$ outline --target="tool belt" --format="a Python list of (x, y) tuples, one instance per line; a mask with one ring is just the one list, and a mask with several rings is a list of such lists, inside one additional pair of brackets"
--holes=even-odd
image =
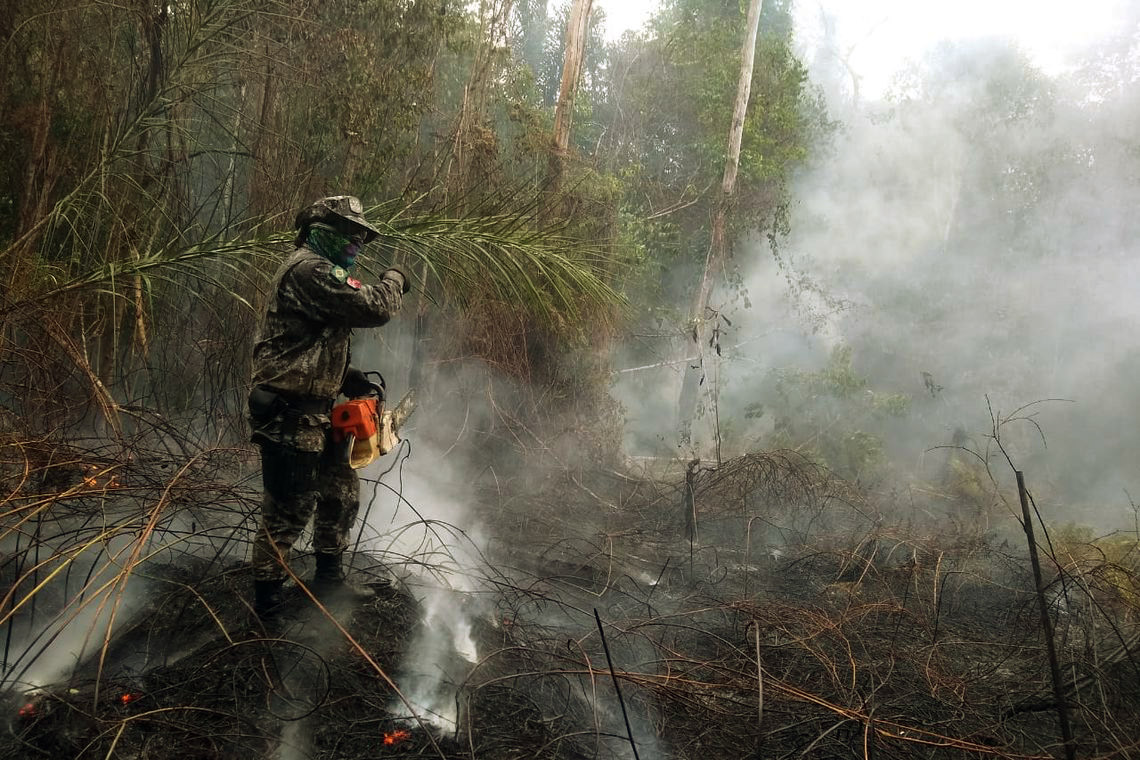
[(265, 386), (255, 386), (249, 396), (249, 409), (251, 417), (255, 419), (267, 420), (283, 413), (289, 416), (314, 415), (326, 415), (331, 412), (334, 400), (286, 394)]

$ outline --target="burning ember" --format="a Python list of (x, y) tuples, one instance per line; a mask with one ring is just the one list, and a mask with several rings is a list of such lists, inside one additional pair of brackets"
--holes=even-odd
[(139, 695), (134, 694), (130, 693), (125, 693), (120, 696), (119, 700), (121, 704), (126, 705), (137, 699)]
[(26, 717), (32, 717), (36, 715), (36, 705), (30, 702), (19, 708), (18, 712), (18, 716), (23, 718)]
[(112, 474), (105, 485), (101, 485), (97, 477), (99, 471), (97, 466), (89, 464), (86, 468), (87, 473), (83, 478), (85, 487), (92, 489), (100, 488), (109, 489), (115, 489), (122, 488), (122, 484), (118, 480), (117, 474)]
[(384, 733), (383, 742), (384, 745), (394, 745), (408, 739), (411, 735), (409, 731), (401, 729), (391, 733), (386, 732)]

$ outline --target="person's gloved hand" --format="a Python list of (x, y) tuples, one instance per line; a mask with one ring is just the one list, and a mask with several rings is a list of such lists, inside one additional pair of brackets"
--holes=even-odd
[(371, 383), (363, 371), (353, 367), (349, 367), (346, 372), (339, 392), (349, 398), (355, 398), (368, 396), (373, 389)]
[(389, 280), (398, 285), (402, 294), (407, 294), (410, 289), (410, 282), (403, 272), (395, 268), (390, 268), (382, 274), (382, 279)]

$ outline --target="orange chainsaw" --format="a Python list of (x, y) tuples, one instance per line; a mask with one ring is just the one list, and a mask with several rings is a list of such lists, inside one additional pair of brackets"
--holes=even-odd
[(363, 468), (382, 455), (387, 453), (400, 444), (398, 430), (415, 408), (414, 390), (409, 392), (392, 411), (385, 408), (385, 390), (382, 378), (378, 372), (366, 372), (368, 376), (375, 375), (380, 382), (370, 382), (371, 389), (367, 396), (354, 398), (333, 407), (331, 414), (333, 443), (342, 445), (346, 451), (349, 464), (353, 469)]

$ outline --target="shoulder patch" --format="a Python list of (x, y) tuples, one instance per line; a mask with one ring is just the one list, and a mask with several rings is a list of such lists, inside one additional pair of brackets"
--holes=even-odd
[(337, 282), (343, 284), (348, 280), (348, 273), (342, 266), (334, 266), (330, 272), (332, 279)]

